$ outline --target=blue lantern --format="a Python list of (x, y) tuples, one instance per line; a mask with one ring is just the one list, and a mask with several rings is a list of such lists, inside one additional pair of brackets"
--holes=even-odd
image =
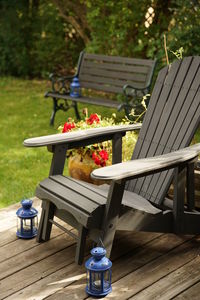
[(16, 213), (18, 218), (17, 219), (17, 231), (16, 235), (20, 238), (28, 239), (31, 238), (35, 237), (37, 234), (38, 223), (38, 219), (37, 214), (38, 216), (38, 211), (34, 208), (32, 206), (32, 200), (28, 199), (26, 199), (21, 201), (22, 207), (18, 209)]
[(74, 77), (72, 82), (70, 86), (70, 96), (76, 98), (80, 97), (81, 96), (81, 92), (79, 80), (77, 77)]
[(91, 250), (92, 257), (87, 260), (85, 264), (85, 266), (87, 270), (87, 281), (86, 292), (90, 295), (99, 297), (100, 296), (105, 296), (112, 291), (111, 282), (111, 271), (112, 263), (106, 256), (105, 258), (106, 252), (105, 248), (100, 247), (96, 247)]

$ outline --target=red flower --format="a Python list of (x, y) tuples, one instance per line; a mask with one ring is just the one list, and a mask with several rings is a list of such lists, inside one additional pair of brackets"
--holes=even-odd
[(97, 155), (94, 161), (96, 165), (100, 165), (101, 163), (101, 161)]
[(106, 166), (106, 160), (108, 160), (108, 154), (106, 150), (100, 150), (102, 151), (95, 153), (97, 152), (93, 152), (92, 154), (92, 158), (96, 165), (101, 165), (102, 167)]
[(100, 163), (101, 167), (102, 167), (106, 166), (106, 162), (105, 161), (101, 161), (101, 165)]
[(87, 119), (86, 120), (87, 124), (92, 125), (95, 121), (95, 123), (99, 123), (100, 121), (100, 120), (97, 114), (95, 113), (96, 114), (91, 114), (89, 118)]
[(75, 124), (74, 123), (70, 123), (66, 122), (64, 125), (62, 132), (63, 133), (67, 132), (74, 128), (75, 128)]
[(108, 160), (109, 156), (108, 157), (108, 152), (105, 150), (101, 150), (99, 153), (100, 157), (104, 160), (106, 160), (104, 161)]

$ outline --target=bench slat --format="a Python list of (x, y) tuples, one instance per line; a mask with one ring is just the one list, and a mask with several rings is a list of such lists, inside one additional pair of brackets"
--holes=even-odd
[(99, 62), (100, 63), (88, 61), (84, 61), (82, 67), (83, 68), (91, 68), (107, 70), (115, 70), (120, 72), (131, 73), (135, 73), (146, 74), (149, 70), (150, 68), (147, 66), (136, 66), (134, 63), (133, 65), (127, 64), (118, 64)]
[(115, 62), (127, 63), (132, 64), (134, 63), (136, 65), (143, 65), (152, 66), (155, 62), (154, 60), (146, 59), (138, 59), (125, 57), (115, 56), (101, 55), (97, 54), (93, 54), (85, 53), (84, 56), (85, 59), (95, 60), (100, 61)]
[(122, 77), (117, 79), (117, 77), (113, 78), (109, 76), (110, 77), (103, 77), (98, 75), (98, 73), (94, 74), (94, 73), (90, 75), (90, 74), (83, 73), (83, 74), (84, 75), (80, 76), (80, 85), (82, 82), (82, 78), (83, 76), (83, 82), (86, 81), (90, 82), (107, 84), (115, 86), (119, 86), (119, 87), (123, 88), (124, 85), (128, 84), (132, 85), (131, 84), (135, 83), (136, 86), (142, 83), (145, 88), (145, 85), (146, 79), (144, 75), (136, 74), (135, 74), (128, 80), (124, 79), (122, 75)]
[(124, 80), (129, 80), (134, 81), (135, 77), (136, 79), (138, 75), (141, 76), (140, 81), (142, 81), (146, 82), (147, 74), (140, 73), (142, 74), (135, 73), (116, 71), (118, 72), (111, 70), (107, 70), (95, 68), (85, 68), (85, 66), (81, 69), (81, 73), (79, 74), (79, 78), (81, 82), (81, 78), (84, 77), (84, 74), (91, 75), (96, 75), (101, 76), (107, 78), (114, 78)]
[(112, 86), (107, 86), (103, 84), (92, 83), (90, 82), (82, 81), (82, 87), (96, 90), (112, 93), (116, 93), (121, 94), (123, 93), (123, 91), (122, 87)]
[(48, 92), (47, 95), (47, 97), (54, 97), (58, 99), (62, 99), (71, 100), (77, 102), (91, 104), (103, 106), (112, 108), (116, 108), (115, 109), (119, 107), (120, 103), (114, 100), (110, 100), (102, 98), (96, 98), (84, 97), (84, 96), (77, 98), (70, 97), (70, 96), (66, 94), (62, 94), (50, 92)]
[[(92, 89), (106, 92), (113, 93), (123, 94), (123, 89), (122, 87), (112, 86), (107, 86), (103, 84), (100, 84), (88, 82), (82, 81), (82, 87)], [(142, 83), (138, 83), (137, 86), (139, 88), (144, 88), (144, 85)]]

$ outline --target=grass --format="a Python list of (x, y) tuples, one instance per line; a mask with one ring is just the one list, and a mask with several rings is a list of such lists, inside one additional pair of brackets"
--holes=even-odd
[[(27, 80), (23, 80), (11, 78), (1, 78), (0, 83), (0, 135), (1, 139), (0, 146), (0, 208), (19, 201), (24, 198), (33, 197), (36, 185), (43, 179), (48, 176), (51, 159), (51, 154), (44, 148), (24, 148), (23, 143), (24, 139), (32, 137), (56, 133), (59, 125), (64, 123), (68, 117), (76, 118), (72, 109), (67, 112), (59, 111), (56, 116), (55, 124), (53, 128), (49, 126), (49, 121), (52, 108), (52, 99), (44, 99), (44, 91), (51, 89), (47, 81)], [(88, 109), (89, 113), (96, 112), (104, 116), (110, 117), (112, 113), (117, 111), (108, 108), (98, 107), (88, 105)], [(80, 105), (80, 111), (84, 106)]]
[[(51, 155), (46, 148), (24, 148), (23, 143), (24, 139), (36, 136), (46, 135), (56, 133), (59, 125), (64, 123), (68, 117), (76, 118), (72, 109), (67, 112), (59, 111), (56, 116), (55, 126), (50, 128), (49, 122), (52, 106), (52, 99), (44, 99), (44, 92), (50, 89), (48, 81), (27, 80), (23, 80), (11, 78), (1, 78), (0, 83), (0, 208), (19, 201), (24, 198), (28, 198), (34, 195), (35, 188), (41, 180), (48, 176), (51, 159)], [(89, 114), (96, 112), (105, 117), (110, 117), (115, 110), (97, 106), (87, 105)], [(200, 131), (198, 130), (194, 140), (200, 142)], [(79, 105), (80, 111), (86, 105)], [(118, 114), (119, 119), (124, 114)]]

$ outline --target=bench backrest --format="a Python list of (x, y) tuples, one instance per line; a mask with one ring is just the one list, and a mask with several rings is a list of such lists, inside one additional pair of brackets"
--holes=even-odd
[(141, 88), (149, 88), (151, 83), (154, 69), (155, 68), (156, 60), (142, 59), (129, 58), (125, 57), (111, 56), (92, 54), (81, 52), (79, 59), (77, 74), (78, 75), (81, 86), (85, 88), (106, 92), (123, 94), (123, 86), (127, 84), (133, 85), (134, 87)]

